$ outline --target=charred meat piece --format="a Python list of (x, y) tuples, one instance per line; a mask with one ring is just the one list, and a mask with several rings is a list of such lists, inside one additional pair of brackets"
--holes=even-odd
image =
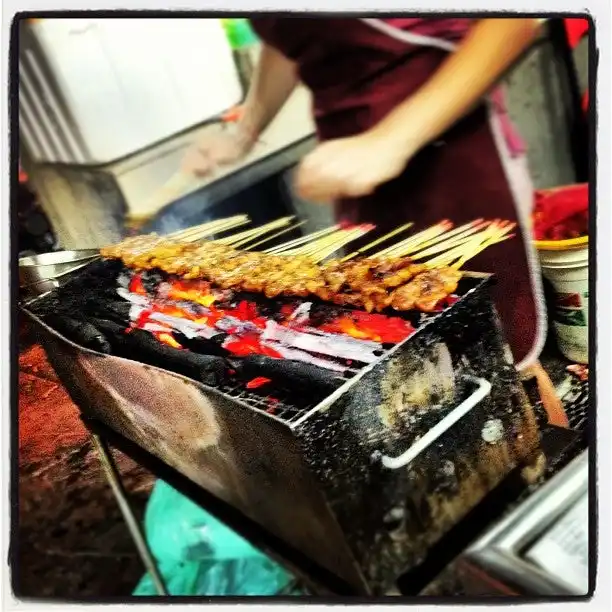
[(432, 312), (441, 301), (456, 290), (462, 273), (451, 268), (430, 270), (417, 275), (411, 282), (395, 290), (391, 295), (391, 305), (395, 310), (402, 311), (411, 310), (416, 308), (424, 312)]

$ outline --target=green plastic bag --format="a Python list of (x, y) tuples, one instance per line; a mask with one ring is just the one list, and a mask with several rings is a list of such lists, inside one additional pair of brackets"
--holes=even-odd
[[(171, 595), (234, 596), (267, 596), (279, 594), (300, 594), (292, 588), (295, 579), (288, 572), (229, 528), (161, 480), (157, 480), (145, 512), (145, 535), (168, 591)], [(134, 595), (156, 595), (155, 587), (147, 573), (135, 588)]]

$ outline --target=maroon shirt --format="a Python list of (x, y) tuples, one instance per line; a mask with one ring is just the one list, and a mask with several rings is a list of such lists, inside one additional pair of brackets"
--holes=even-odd
[[(498, 281), (493, 293), (516, 364), (525, 365), (537, 358), (544, 339), (545, 325), (540, 297), (540, 282), (526, 219), (521, 217), (516, 196), (510, 184), (509, 161), (522, 148), (507, 124), (499, 123), (501, 138), (494, 138), (491, 111), (503, 111), (498, 97), (491, 105), (482, 105), (413, 158), (401, 176), (378, 188), (371, 196), (338, 202), (337, 215), (344, 220), (375, 223), (380, 234), (408, 221), (415, 222), (416, 229), (422, 229), (447, 217), (459, 225), (478, 218), (499, 218), (521, 221), (522, 227), (515, 239), (493, 246), (471, 261), (469, 269), (497, 273)], [(371, 128), (430, 78), (469, 29), (471, 19), (437, 19), (273, 18), (252, 19), (253, 27), (263, 40), (297, 63), (300, 79), (313, 93), (313, 110), (319, 138), (327, 140), (355, 135)]]

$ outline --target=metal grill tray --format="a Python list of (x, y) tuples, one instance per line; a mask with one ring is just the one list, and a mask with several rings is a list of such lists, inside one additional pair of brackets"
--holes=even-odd
[[(403, 313), (392, 311), (388, 315), (405, 318), (417, 329), (410, 337), (383, 353), (379, 360), (358, 370), (354, 376), (345, 378), (346, 382), (353, 381), (364, 373), (371, 370), (383, 360), (391, 357), (406, 344), (418, 342), (429, 333), (430, 329), (447, 320), (452, 320), (458, 310), (465, 310), (465, 303), (471, 295), (480, 293), (484, 287), (494, 282), (493, 275), (467, 272), (460, 281), (456, 294), (460, 299), (440, 313), (431, 314), (414, 311)], [(62, 304), (63, 298), (75, 289), (82, 291), (91, 286), (94, 291), (97, 287), (92, 285), (92, 279), (99, 275), (101, 285), (108, 285), (107, 292), (114, 287), (118, 273), (124, 268), (115, 261), (96, 261), (76, 273), (62, 286), (29, 301), (22, 306), (25, 312), (40, 321), (39, 316), (53, 312), (57, 305)], [(304, 402), (302, 397), (300, 402), (293, 402), (287, 393), (274, 393), (274, 411), (269, 410), (271, 406), (270, 399), (264, 394), (249, 391), (237, 382), (211, 387), (236, 400), (258, 411), (289, 424), (293, 423), (316, 408), (320, 402), (312, 403)], [(257, 294), (252, 296), (255, 302), (262, 302), (262, 296)], [(85, 289), (79, 289), (84, 279), (86, 283)], [(345, 384), (340, 389), (346, 389)]]
[[(40, 316), (55, 311), (65, 290), (96, 291), (106, 275), (109, 291), (116, 279), (106, 261), (88, 267), (89, 283), (76, 279), (24, 309), (33, 319), (54, 368), (84, 415), (98, 420), (225, 501), (362, 593), (382, 593), (403, 573), (420, 562), (432, 546), (507, 475), (537, 449), (539, 436), (532, 408), (523, 397), (515, 369), (506, 355), (498, 321), (488, 289), (490, 275), (469, 274), (462, 279), (458, 292), (461, 298), (444, 312), (424, 319), (414, 334), (371, 363), (315, 406), (308, 397), (278, 397), (276, 416), (267, 412), (269, 405), (262, 388), (255, 393), (235, 387), (213, 388), (166, 370), (82, 348), (47, 326)], [(438, 425), (425, 416), (409, 423), (398, 440), (380, 411), (397, 410), (394, 399), (404, 400), (404, 384), (440, 344), (449, 349), (455, 378), (471, 377), (479, 382), (472, 395), (478, 403), (463, 414), (463, 401), (450, 409), (458, 420), (444, 423), (428, 446), (399, 466), (386, 464), (384, 458), (400, 459)], [(476, 395), (479, 388), (485, 389), (484, 381), (491, 385), (486, 399)], [(440, 412), (440, 425), (448, 413)]]

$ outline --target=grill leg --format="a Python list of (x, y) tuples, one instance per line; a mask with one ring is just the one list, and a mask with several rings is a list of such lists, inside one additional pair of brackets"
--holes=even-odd
[(110, 486), (144, 565), (150, 576), (159, 595), (168, 595), (167, 591), (152, 554), (148, 546), (140, 526), (134, 514), (121, 482), (120, 475), (108, 446), (102, 438), (92, 432), (91, 436), (99, 457), (105, 476)]

